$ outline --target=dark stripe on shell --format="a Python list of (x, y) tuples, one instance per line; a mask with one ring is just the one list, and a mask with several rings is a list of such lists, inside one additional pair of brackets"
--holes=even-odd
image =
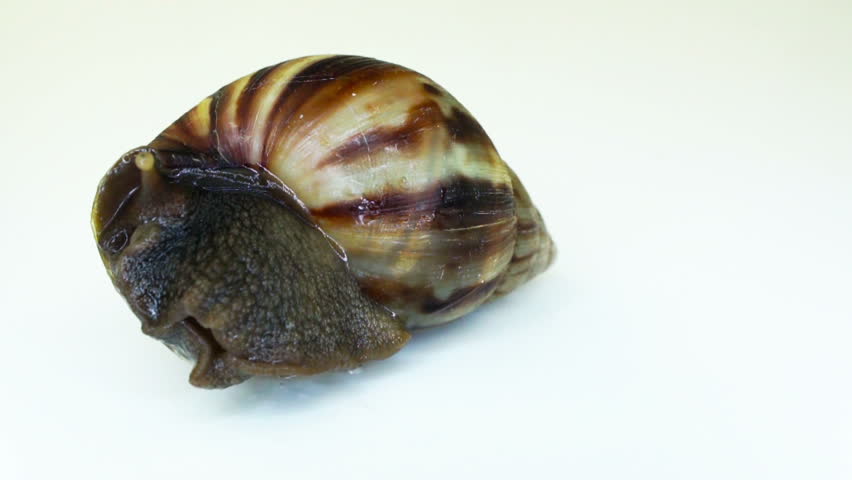
[(520, 256), (514, 255), (511, 260), (511, 263), (517, 263), (526, 262), (531, 260), (539, 254), (538, 250), (537, 250), (528, 254)]
[(150, 146), (159, 150), (178, 151), (206, 151), (210, 149), (210, 139), (206, 136), (199, 136), (193, 133), (193, 129), (190, 123), (195, 107), (193, 109), (185, 113), (175, 122), (171, 125), (154, 140), (150, 144)]
[(442, 96), (443, 92), (435, 86), (428, 83), (423, 83), (423, 89), (428, 93), (438, 96)]
[(537, 233), (540, 227), (536, 222), (518, 222), (518, 232), (521, 234), (530, 234)]
[(445, 119), (438, 104), (432, 100), (412, 107), (404, 123), (396, 127), (383, 126), (355, 135), (342, 145), (334, 150), (317, 164), (317, 168), (349, 162), (365, 156), (372, 151), (376, 151), (388, 147), (393, 147), (401, 151), (420, 143), (423, 134), (430, 129), (445, 123)]
[(179, 139), (173, 137), (167, 132), (162, 132), (156, 139), (149, 143), (149, 146), (158, 150), (172, 151), (189, 150), (186, 144)]
[[(211, 126), (216, 149), (220, 155), (231, 160), (234, 164), (242, 164), (246, 162), (242, 150), (244, 142), (240, 135), (233, 135), (231, 131), (233, 126), (223, 122), (221, 112), (226, 109), (232, 102), (236, 102), (241, 94), (243, 90), (236, 90), (236, 83), (232, 83), (227, 86), (219, 90), (214, 96), (215, 107), (213, 110), (214, 115), (211, 119)], [(241, 129), (242, 125), (236, 128)]]
[(482, 302), (495, 290), (499, 281), (495, 278), (487, 282), (472, 286), (461, 288), (455, 291), (446, 300), (440, 300), (433, 298), (426, 302), (423, 306), (424, 313), (437, 313), (456, 308), (465, 304), (473, 304)]
[(384, 305), (407, 305), (407, 310), (425, 314), (440, 314), (469, 305), (474, 305), (482, 302), (490, 296), (497, 287), (499, 282), (498, 278), (475, 285), (462, 287), (454, 291), (445, 299), (436, 298), (430, 287), (414, 287), (401, 284), (387, 279), (369, 278), (361, 281), (362, 290), (374, 300)]
[(221, 88), (211, 96), (209, 111), (210, 137), (211, 149), (221, 155), (220, 142), (220, 135), (218, 131), (218, 121), (220, 104), (223, 93), (227, 86)]
[[(354, 79), (364, 80), (364, 73), (371, 74), (369, 81), (373, 81), (377, 73), (402, 68), (395, 65), (383, 63), (374, 59), (354, 56), (335, 56), (320, 60), (306, 67), (292, 78), (278, 96), (271, 110), (264, 136), (266, 142), (262, 161), (264, 165), (268, 164), (269, 149), (288, 127), (297, 112), (310, 100), (327, 87), (333, 87), (337, 93), (346, 88), (351, 88)], [(330, 99), (315, 107), (315, 112), (305, 112), (314, 115), (331, 111), (332, 103), (340, 100), (339, 95), (331, 95)], [(347, 81), (340, 81), (341, 77), (347, 77)]]
[(476, 227), (503, 221), (514, 215), (514, 202), (511, 186), (491, 182), (493, 181), (456, 176), (442, 181), (421, 191), (413, 192), (390, 192), (375, 196), (335, 204), (313, 210), (313, 214), (321, 219), (338, 222), (367, 223), (372, 219), (381, 217), (383, 222), (389, 222), (391, 217), (399, 217), (420, 223), (425, 219), (430, 228), (443, 230)]
[(468, 113), (458, 108), (452, 108), (452, 115), (447, 118), (448, 127), (454, 141), (465, 143), (480, 143), (486, 145), (491, 145), (491, 141), (479, 123)]
[(251, 106), (254, 100), (262, 89), (265, 79), (278, 65), (274, 65), (260, 69), (253, 74), (241, 92), (238, 102), (236, 116), (240, 126), (240, 130), (244, 135), (248, 128), (252, 125), (253, 121), (254, 112), (251, 111)]
[(188, 149), (193, 149), (195, 146), (195, 139), (188, 124), (188, 121), (190, 116), (190, 112), (187, 112), (176, 122), (172, 125), (173, 133), (171, 136), (177, 140)]

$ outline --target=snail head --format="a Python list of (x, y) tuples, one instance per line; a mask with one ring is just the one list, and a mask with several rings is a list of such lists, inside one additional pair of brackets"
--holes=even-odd
[(123, 156), (100, 182), (91, 221), (100, 253), (113, 283), (142, 323), (142, 332), (159, 339), (180, 355), (197, 361), (189, 380), (201, 387), (225, 387), (255, 375), (295, 375), (356, 366), (367, 360), (389, 357), (409, 339), (400, 319), (364, 295), (339, 254), (298, 205), (285, 201), (286, 195), (259, 170), (245, 167), (211, 168), (198, 158), (187, 163), (195, 166), (175, 168), (169, 154), (142, 147)]

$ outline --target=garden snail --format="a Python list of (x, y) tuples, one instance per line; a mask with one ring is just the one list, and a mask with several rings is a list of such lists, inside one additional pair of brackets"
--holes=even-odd
[(280, 63), (234, 81), (200, 102), (149, 143), (122, 156), (99, 183), (91, 219), (100, 254), (114, 284), (142, 323), (142, 332), (159, 339), (176, 352), (196, 362), (189, 379), (194, 386), (224, 388), (255, 375), (288, 376), (351, 368), (393, 354), (408, 341), (411, 329), (441, 324), (461, 317), (489, 299), (507, 293), (551, 264), (555, 249), (540, 216), (517, 177), (502, 160), (482, 128), (456, 99), (427, 77), (397, 65), (357, 56), (311, 56)]

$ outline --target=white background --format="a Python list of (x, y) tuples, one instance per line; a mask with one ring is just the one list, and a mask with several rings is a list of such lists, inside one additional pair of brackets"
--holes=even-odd
[[(845, 1), (557, 2), (365, 1), (185, 2), (6, 2), (0, 4), (0, 109), (2, 212), (0, 478), (309, 478), (852, 479), (852, 3)], [(398, 355), (354, 374), (342, 373), (295, 381), (254, 381), (223, 391), (194, 390), (186, 381), (191, 366), (139, 331), (139, 325), (103, 272), (89, 226), (89, 212), (98, 179), (121, 153), (147, 142), (198, 100), (241, 75), (282, 60), (313, 53), (355, 53), (400, 63), (425, 73), (447, 88), (474, 113), (531, 192), (561, 250), (550, 271), (511, 295), (448, 327), (421, 333)]]

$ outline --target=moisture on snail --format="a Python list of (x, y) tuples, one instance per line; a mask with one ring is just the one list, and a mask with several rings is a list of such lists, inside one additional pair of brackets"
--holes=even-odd
[(196, 360), (189, 381), (199, 387), (227, 387), (255, 375), (288, 376), (351, 368), (393, 354), (407, 342), (413, 329), (445, 323), (463, 316), (491, 298), (502, 295), (544, 270), (551, 263), (555, 250), (541, 218), (520, 181), (500, 157), (483, 129), (457, 100), (429, 78), (397, 65), (356, 56), (312, 56), (280, 63), (234, 81), (200, 102), (149, 143), (122, 156), (101, 180), (94, 203), (92, 223), (100, 253), (112, 281), (141, 322), (143, 332), (158, 339), (183, 356)]

